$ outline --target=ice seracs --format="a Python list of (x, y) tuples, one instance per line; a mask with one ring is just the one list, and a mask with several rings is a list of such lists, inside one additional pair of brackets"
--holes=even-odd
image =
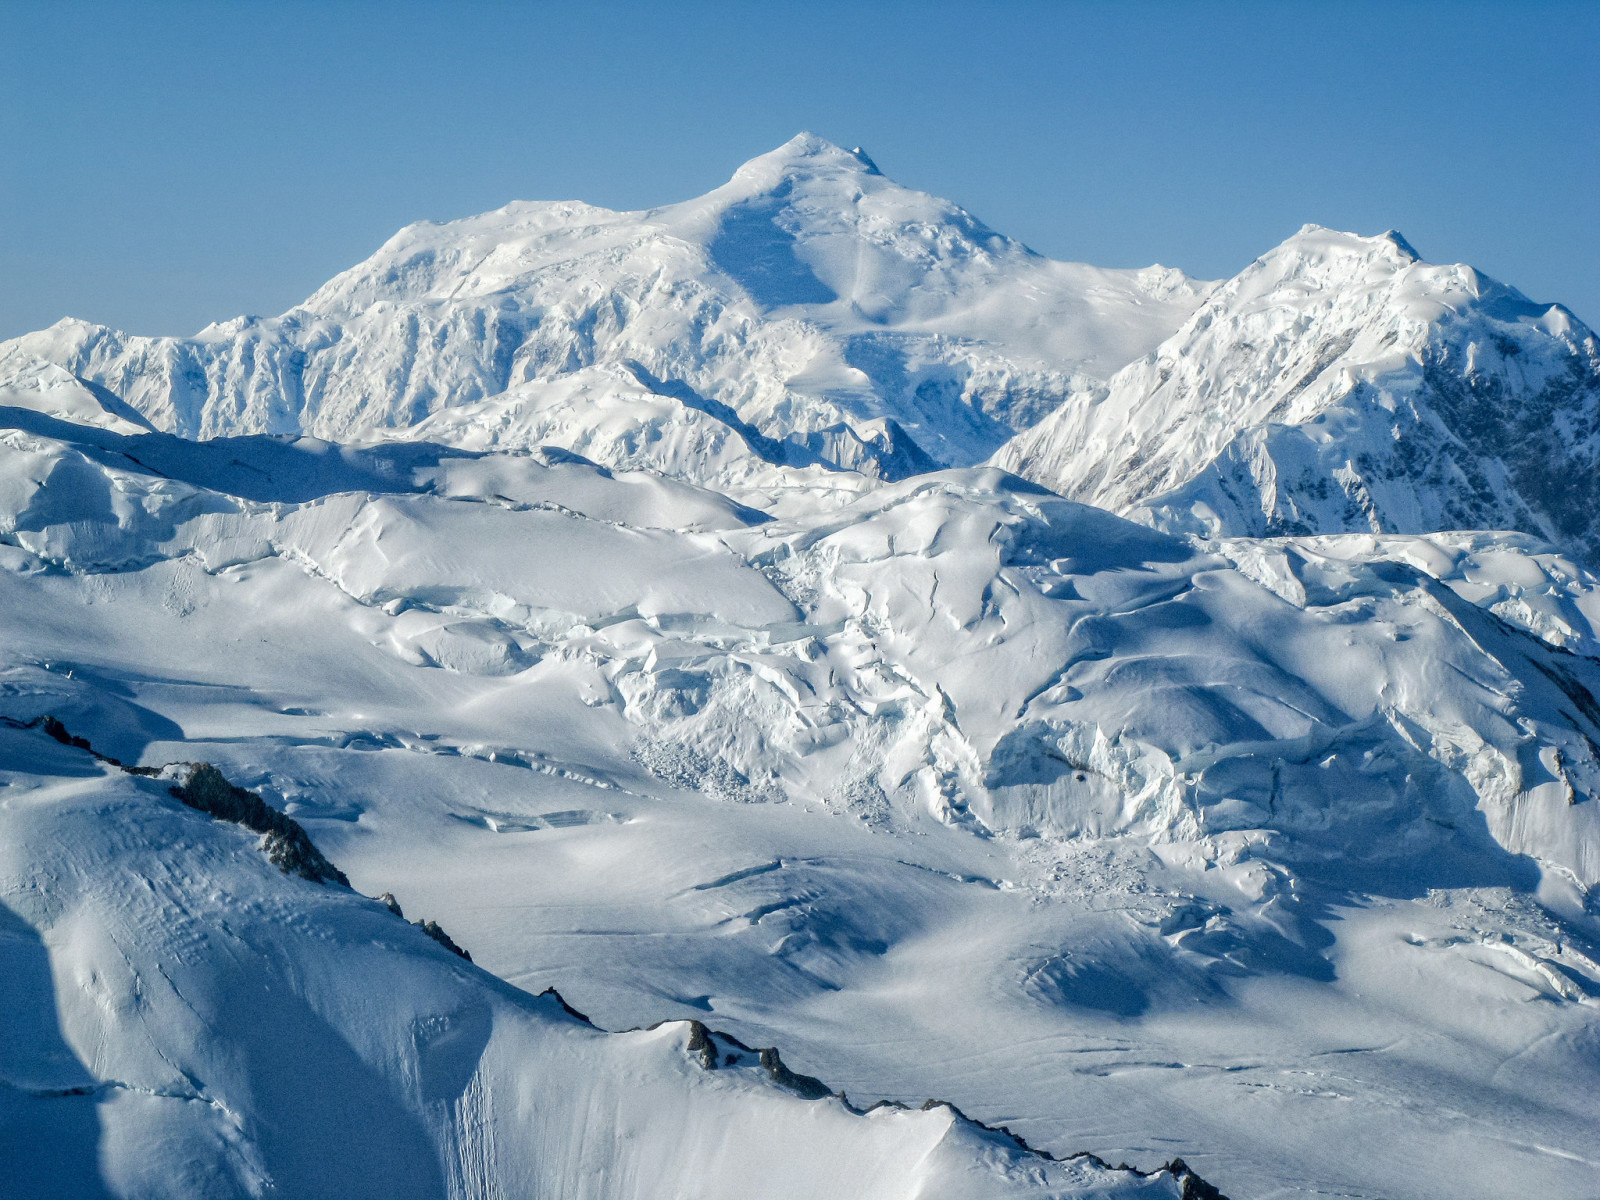
[(994, 460), (1065, 494), (1174, 531), (1229, 536), (1355, 531), (1423, 533), (1444, 529), (1513, 529), (1544, 537), (1591, 562), (1600, 561), (1600, 350), (1595, 334), (1559, 305), (1538, 304), (1464, 265), (1428, 265), (1397, 233), (1365, 238), (1310, 225), (1210, 294), (1182, 329), (1148, 356), (1120, 371), (1097, 403), (1066, 405), (1007, 445)]

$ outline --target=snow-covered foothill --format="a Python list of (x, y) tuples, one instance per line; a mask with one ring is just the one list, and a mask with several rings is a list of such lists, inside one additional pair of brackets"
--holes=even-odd
[(0, 713), (24, 724), (49, 714), (124, 763), (210, 761), (301, 823), (357, 888), (439, 921), (481, 966), (523, 989), (555, 987), (607, 1029), (697, 1017), (842, 1089), (856, 1102), (941, 1096), (1062, 1156), (1087, 1151), (1152, 1170), (1177, 1154), (1230, 1194), (1343, 1190), (1443, 1198), (1466, 1185), (1577, 1198), (1599, 1148), (1579, 1100), (1596, 1086), (1590, 1033), (1600, 979), (1591, 893), (1597, 865), (1595, 580), (1564, 556), (1524, 535), (1238, 539), (1200, 548), (990, 469), (939, 472), (771, 515), (677, 480), (600, 468), (567, 452), (483, 453), (416, 442), (347, 447), (306, 439), (129, 436), (12, 408), (0, 441)]
[(1212, 292), (1178, 332), (1145, 358), (1122, 369), (1095, 403), (1065, 405), (1001, 449), (993, 461), (1067, 495), (1169, 530), (1211, 536), (1499, 529), (1518, 530), (1548, 540), (1593, 565), (1600, 555), (1600, 341), (1561, 305), (1539, 304), (1467, 266), (1425, 263), (1397, 233), (1369, 238), (1308, 226)]
[(7, 1196), (20, 1200), (123, 1196), (344, 1196), (384, 1200), (526, 1196), (621, 1197), (936, 1197), (957, 1200), (1009, 1197), (1180, 1198), (1190, 1177), (1180, 1168), (1143, 1176), (1086, 1158), (1053, 1162), (943, 1106), (856, 1111), (762, 1056), (682, 1021), (627, 1033), (605, 1033), (568, 1011), (557, 996), (525, 994), (454, 956), (384, 906), (345, 889), (286, 876), (257, 851), (252, 834), (179, 805), (165, 779), (132, 777), (31, 730), (0, 727), (0, 978), (0, 1146)]

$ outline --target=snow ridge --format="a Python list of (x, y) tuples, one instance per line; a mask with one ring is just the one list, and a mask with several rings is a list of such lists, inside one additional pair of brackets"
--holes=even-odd
[[(1086, 1159), (1057, 1163), (946, 1108), (855, 1113), (840, 1098), (798, 1097), (775, 1053), (705, 1072), (685, 1023), (611, 1035), (573, 1015), (557, 995), (531, 996), (500, 984), (364, 896), (287, 876), (241, 847), (238, 832), (173, 804), (165, 781), (94, 770), (85, 751), (51, 745), (40, 734), (3, 728), (6, 785), (15, 798), (0, 813), (0, 963), (6, 971), (6, 1036), (0, 1039), (0, 1128), (6, 1135), (7, 1196), (338, 1194), (382, 1200), (537, 1195), (652, 1198), (663, 1180), (691, 1181), (701, 1197), (746, 1197), (753, 1177), (770, 1196), (849, 1195), (860, 1184), (883, 1196), (1176, 1199), (1206, 1186), (1179, 1161), (1149, 1176)], [(81, 983), (56, 993), (52, 971)], [(44, 876), (48, 891), (22, 883)]]
[[(514, 447), (554, 441), (613, 464), (689, 424), (725, 423), (705, 415), (718, 407), (800, 457), (892, 478), (945, 463), (972, 464), (1080, 390), (1093, 387), (1177, 328), (1207, 288), (1171, 270), (1111, 271), (1043, 259), (947, 202), (891, 183), (865, 156), (805, 134), (741, 167), (727, 184), (694, 201), (625, 214), (575, 202), (517, 203), (466, 220), (412, 225), (280, 318), (240, 317), (186, 338), (146, 338), (72, 320), (9, 343), (112, 391), (163, 429), (189, 436), (304, 432), (341, 441), (399, 429), (499, 396), (473, 423), (479, 441)], [(546, 417), (579, 380), (598, 381), (600, 393), (626, 402), (612, 419), (628, 426), (597, 439), (582, 412)], [(628, 411), (685, 395), (705, 398), (698, 415)], [(636, 463), (699, 479), (700, 464), (668, 452)], [(704, 436), (745, 439), (740, 451), (785, 462), (734, 425)], [(427, 431), (464, 430), (456, 417)]]
[(1097, 403), (1065, 406), (1000, 450), (993, 461), (1077, 499), (1109, 508), (1164, 529), (1214, 537), (1347, 532), (1424, 533), (1450, 529), (1513, 529), (1543, 537), (1593, 563), (1600, 555), (1600, 341), (1560, 305), (1540, 305), (1466, 266), (1427, 265), (1397, 233), (1365, 238), (1309, 226), (1212, 293), (1181, 330), (1148, 357), (1121, 370)]

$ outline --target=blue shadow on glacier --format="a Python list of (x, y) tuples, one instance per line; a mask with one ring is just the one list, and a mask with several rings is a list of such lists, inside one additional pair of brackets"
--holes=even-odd
[[(70, 734), (88, 739), (95, 751), (124, 763), (137, 763), (150, 743), (184, 741), (183, 731), (177, 723), (135, 700), (138, 685), (174, 686), (192, 690), (205, 688), (218, 695), (236, 696), (248, 694), (242, 686), (213, 685), (176, 678), (160, 679), (129, 670), (107, 673), (95, 666), (58, 659), (38, 669), (41, 679), (49, 679), (48, 685), (4, 696), (4, 718), (9, 722), (37, 722), (48, 716), (58, 719)], [(36, 737), (26, 753), (31, 760), (53, 747), (59, 753), (42, 773), (76, 776), (100, 774), (102, 769), (83, 753)], [(0, 730), (0, 739), (11, 731)]]
[(414, 473), (450, 460), (475, 460), (483, 455), (425, 442), (354, 448), (309, 437), (255, 435), (195, 441), (164, 433), (124, 434), (54, 418), (25, 409), (0, 405), (0, 426), (67, 443), (103, 467), (173, 479), (242, 499), (267, 503), (304, 503), (342, 492), (415, 492), (424, 490), (414, 482)]
[(61, 1027), (48, 950), (34, 928), (9, 908), (0, 903), (0, 991), (5, 1003), (4, 1019), (0, 1023), (0, 1183), (0, 1191), (10, 1200), (110, 1200), (99, 1170), (100, 1123), (98, 1109), (101, 1087), (70, 1047)]

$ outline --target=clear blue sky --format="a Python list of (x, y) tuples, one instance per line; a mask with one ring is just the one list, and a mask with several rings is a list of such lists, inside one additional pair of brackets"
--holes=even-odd
[(1398, 227), (1428, 259), (1464, 262), (1600, 323), (1600, 3), (856, 3), (599, 4), (244, 2), (0, 3), (0, 338), (73, 314), (141, 333), (184, 333), (239, 313), (279, 313), (411, 220), (460, 217), (517, 199), (578, 198), (613, 207), (643, 207), (697, 195), (802, 128), (869, 151), (890, 177), (955, 200), (993, 226), (1052, 256), (1123, 267), (1162, 262), (1205, 277), (1231, 274), (1308, 221), (1370, 233)]

